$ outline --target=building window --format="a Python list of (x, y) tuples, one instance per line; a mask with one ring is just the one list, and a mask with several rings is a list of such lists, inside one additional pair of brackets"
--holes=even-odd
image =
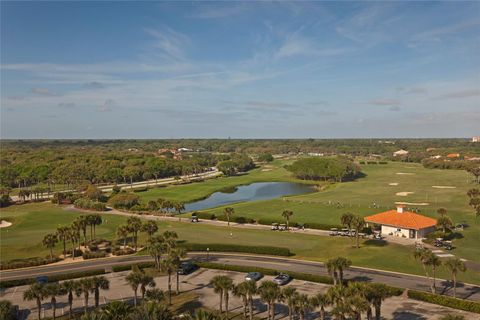
[(397, 232), (401, 232), (401, 229), (399, 228), (397, 228)]

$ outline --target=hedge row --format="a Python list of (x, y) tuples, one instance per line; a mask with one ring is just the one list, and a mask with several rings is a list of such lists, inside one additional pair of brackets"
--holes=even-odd
[(287, 248), (280, 247), (262, 246), (250, 246), (227, 244), (217, 244), (213, 243), (209, 244), (185, 243), (181, 243), (180, 246), (184, 247), (188, 251), (206, 251), (207, 247), (212, 252), (240, 252), (244, 253), (265, 254), (280, 256), (291, 256), (294, 254)]
[(478, 302), (463, 300), (447, 296), (412, 290), (408, 290), (407, 294), (409, 298), (426, 302), (457, 309), (480, 314), (480, 303)]
[(46, 258), (34, 257), (35, 258), (19, 259), (15, 259), (0, 263), (0, 270), (12, 269), (28, 267), (38, 266), (60, 261), (61, 259), (57, 257), (54, 257), (53, 260), (49, 258), (51, 257)]
[(84, 252), (83, 255), (83, 259), (87, 260), (90, 259), (102, 258), (107, 256), (107, 253), (103, 251), (98, 251), (100, 252)]
[(131, 270), (134, 265), (141, 269), (147, 268), (151, 268), (155, 266), (154, 262), (142, 262), (144, 263), (130, 264), (114, 266), (112, 267), (112, 271), (115, 272), (127, 271)]
[[(247, 223), (252, 223), (250, 224), (257, 223), (263, 225), (270, 225), (274, 223), (285, 223), (285, 221), (280, 219), (276, 219), (262, 218), (257, 221), (252, 218), (240, 216), (235, 216), (230, 220), (233, 222), (242, 224)], [(342, 225), (332, 224), (312, 223), (308, 223), (304, 225), (307, 228), (323, 230), (329, 230), (332, 228), (342, 228)], [(207, 212), (197, 212), (193, 213), (200, 219), (209, 220), (214, 220), (227, 221), (226, 217), (222, 216), (216, 216), (215, 214)], [(295, 227), (302, 226), (299, 222), (290, 221), (290, 226)]]
[[(84, 271), (78, 272), (70, 273), (48, 276), (48, 282), (54, 282), (72, 279), (85, 277), (98, 275), (105, 274), (105, 269), (97, 269), (95, 270)], [(26, 285), (32, 284), (36, 282), (36, 278), (27, 278), (23, 279), (13, 280), (0, 281), (0, 288), (8, 288), (17, 286)]]

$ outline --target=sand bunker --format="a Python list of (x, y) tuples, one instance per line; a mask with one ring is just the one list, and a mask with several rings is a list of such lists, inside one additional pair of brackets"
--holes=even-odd
[(261, 171), (265, 172), (266, 171), (271, 171), (273, 169), (262, 169)]
[(432, 186), (433, 188), (444, 189), (454, 189), (457, 187), (453, 186)]
[(416, 173), (411, 173), (410, 173), (399, 172), (395, 174), (399, 175), (413, 175)]
[(0, 224), (0, 228), (4, 228), (8, 227), (12, 225), (12, 223), (4, 220), (1, 220)]
[(425, 202), (421, 203), (417, 203), (405, 202), (395, 202), (395, 204), (411, 205), (418, 206), (426, 206), (430, 204)]
[(396, 196), (407, 196), (414, 193), (415, 192), (398, 192), (397, 191)]
[(399, 185), (399, 183), (389, 183), (390, 186), (395, 186)]

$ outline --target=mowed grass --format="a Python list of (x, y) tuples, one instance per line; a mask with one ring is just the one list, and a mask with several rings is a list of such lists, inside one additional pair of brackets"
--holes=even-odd
[[(233, 237), (227, 228), (196, 224), (176, 222), (159, 222), (160, 231), (170, 230), (178, 233), (180, 239), (195, 243), (219, 243), (238, 244), (254, 246), (258, 245), (286, 247), (296, 254), (294, 258), (323, 261), (336, 256), (345, 256), (352, 260), (354, 265), (407, 273), (423, 275), (422, 269), (419, 263), (414, 260), (412, 254), (412, 247), (390, 244), (379, 246), (370, 242), (363, 242), (360, 249), (353, 248), (349, 239), (309, 235), (304, 233), (283, 233), (264, 230), (240, 229), (232, 229)], [(0, 253), (2, 261), (18, 258), (24, 258), (36, 256), (42, 257), (48, 255), (48, 250), (43, 247), (41, 243), (43, 236), (48, 233), (55, 232), (57, 226), (69, 224), (80, 214), (48, 203), (42, 203), (8, 207), (1, 210), (0, 217), (12, 221), (14, 225), (0, 231)], [(98, 237), (114, 240), (116, 227), (126, 222), (126, 217), (122, 217), (111, 214), (103, 214), (103, 218), (106, 222), (97, 228)], [(480, 274), (469, 271), (459, 276), (462, 281), (480, 284)], [(439, 273), (439, 277), (449, 277), (443, 268)], [(54, 249), (58, 255), (61, 251), (61, 243)], [(145, 235), (141, 234), (140, 239), (141, 244), (145, 242)]]
[(189, 184), (181, 185), (171, 185), (157, 188), (153, 188), (146, 191), (137, 193), (140, 197), (142, 201), (146, 202), (160, 198), (184, 202), (190, 202), (207, 197), (213, 193), (226, 188), (258, 182), (282, 181), (289, 182), (295, 182), (313, 184), (318, 184), (321, 182), (309, 181), (304, 181), (294, 178), (283, 166), (292, 161), (283, 161), (277, 160), (273, 162), (252, 170), (246, 174), (230, 177), (220, 177), (213, 179), (209, 179), (202, 182), (193, 182)]
[[(258, 219), (265, 218), (282, 220), (281, 215), (283, 210), (288, 209), (294, 212), (293, 221), (301, 223), (312, 223), (339, 224), (341, 215), (346, 212), (352, 212), (364, 216), (395, 208), (395, 201), (415, 203), (428, 203), (428, 205), (408, 205), (420, 209), (421, 213), (435, 218), (438, 217), (436, 210), (441, 207), (446, 208), (454, 223), (465, 221), (471, 226), (462, 232), (465, 238), (454, 240), (455, 254), (462, 258), (480, 262), (480, 219), (475, 217), (473, 210), (468, 206), (467, 190), (476, 186), (471, 181), (471, 176), (463, 170), (446, 170), (426, 169), (419, 164), (391, 162), (385, 165), (361, 165), (366, 176), (355, 181), (335, 184), (322, 191), (308, 194), (263, 201), (247, 202), (229, 205), (235, 209), (236, 215)], [(201, 184), (209, 184), (212, 189), (219, 184), (215, 180), (206, 182), (184, 186), (174, 186), (167, 188), (173, 199), (181, 199), (184, 194), (190, 192), (195, 192), (197, 197), (209, 195)], [(288, 181), (294, 178), (282, 167), (281, 162), (277, 162), (274, 170), (265, 172), (258, 169), (252, 173), (252, 179), (262, 180), (266, 174), (272, 174), (277, 180)], [(221, 178), (226, 180), (231, 179), (232, 184), (236, 181), (246, 181), (251, 175), (247, 175), (237, 178)], [(207, 211), (222, 216), (224, 207), (219, 207)], [(406, 196), (395, 195), (400, 192), (414, 192)], [(436, 188), (432, 186), (448, 186), (456, 188)], [(169, 194), (165, 193), (162, 195), (169, 199)], [(394, 182), (398, 185), (389, 185)]]

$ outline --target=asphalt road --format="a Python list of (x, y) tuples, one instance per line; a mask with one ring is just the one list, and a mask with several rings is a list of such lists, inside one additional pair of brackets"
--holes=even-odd
[[(150, 261), (153, 260), (148, 256), (127, 256), (123, 257), (119, 257), (81, 261), (74, 263), (48, 265), (21, 269), (0, 271), (0, 277), (1, 281), (8, 280), (30, 278), (40, 276), (44, 276), (97, 269), (103, 269), (110, 271), (113, 266)], [(320, 263), (302, 260), (267, 256), (226, 253), (209, 253), (208, 262), (220, 263), (230, 265), (253, 266), (274, 269), (280, 271), (290, 271), (299, 272), (317, 275), (327, 275), (326, 268)], [(382, 283), (393, 286), (402, 288), (426, 291), (430, 290), (430, 281), (424, 277), (355, 267), (351, 267), (345, 271), (345, 278), (360, 281), (370, 281)], [(457, 296), (463, 298), (471, 300), (480, 301), (480, 286), (457, 283)], [(451, 295), (453, 290), (449, 281), (441, 280), (437, 280), (437, 289), (444, 294)], [(199, 261), (207, 261), (207, 257), (205, 253), (189, 253), (189, 258)]]

